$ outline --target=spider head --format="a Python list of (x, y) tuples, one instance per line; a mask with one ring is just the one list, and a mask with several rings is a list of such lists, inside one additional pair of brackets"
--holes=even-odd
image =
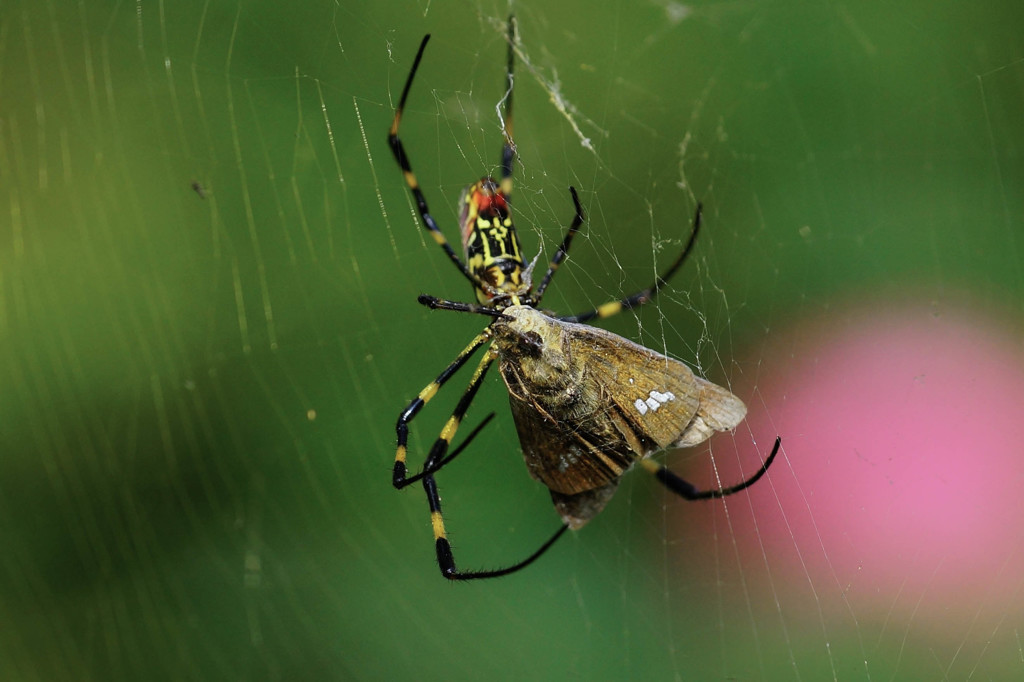
[(477, 287), (477, 298), (482, 305), (496, 303), (495, 299), (513, 298), (526, 296), (530, 288), (529, 278), (524, 274), (525, 268), (521, 253), (521, 245), (512, 220), (509, 198), (494, 178), (486, 177), (464, 189), (460, 202), (460, 220), (464, 253), (470, 271), (483, 285)]

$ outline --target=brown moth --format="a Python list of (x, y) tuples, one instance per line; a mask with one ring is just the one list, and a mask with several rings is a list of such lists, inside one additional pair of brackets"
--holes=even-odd
[(602, 510), (615, 492), (620, 477), (636, 462), (666, 448), (696, 446), (717, 432), (731, 430), (745, 418), (746, 406), (728, 390), (694, 375), (687, 365), (604, 330), (590, 326), (558, 320), (528, 306), (512, 305), (491, 325), (501, 373), (507, 387), (525, 462), (532, 476), (548, 487), (555, 506), (567, 526), (578, 530)]

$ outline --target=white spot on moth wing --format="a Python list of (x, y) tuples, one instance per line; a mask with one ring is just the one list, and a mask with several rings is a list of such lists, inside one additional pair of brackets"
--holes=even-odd
[(675, 400), (675, 395), (671, 392), (667, 392), (663, 393), (653, 389), (646, 400), (641, 399), (637, 399), (634, 404), (641, 415), (645, 415), (649, 410), (656, 411), (665, 403)]
[(676, 399), (672, 392), (661, 393), (653, 389), (650, 393), (650, 397), (662, 404)]
[(674, 394), (670, 392), (662, 393), (653, 389), (649, 394), (650, 397), (645, 401), (647, 406), (653, 411), (657, 411), (661, 405), (675, 399)]

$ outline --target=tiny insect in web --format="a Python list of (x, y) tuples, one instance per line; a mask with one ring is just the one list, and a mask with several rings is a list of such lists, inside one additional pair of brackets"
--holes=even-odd
[[(637, 462), (682, 499), (691, 501), (723, 497), (746, 489), (764, 475), (781, 447), (779, 437), (757, 473), (733, 486), (702, 491), (648, 457), (663, 449), (695, 446), (718, 432), (734, 429), (746, 415), (746, 406), (728, 390), (694, 375), (687, 365), (584, 322), (643, 305), (653, 299), (686, 260), (700, 231), (702, 207), (698, 204), (688, 242), (673, 263), (646, 289), (573, 316), (553, 316), (539, 309), (542, 297), (585, 219), (575, 188), (569, 189), (576, 214), (536, 289), (532, 284), (532, 266), (525, 265), (510, 209), (515, 148), (513, 138), (513, 71), (516, 40), (515, 18), (509, 17), (504, 130), (500, 178), (485, 177), (467, 188), (460, 199), (463, 257), (455, 253), (432, 216), (398, 132), (407, 97), (430, 36), (424, 36), (404, 86), (387, 139), (416, 204), (422, 224), (476, 291), (476, 304), (419, 296), (419, 302), (431, 308), (481, 314), (494, 318), (401, 413), (397, 422), (397, 448), (392, 483), (398, 490), (421, 481), (428, 500), (438, 562), (443, 576), (454, 581), (505, 576), (528, 566), (548, 550), (568, 529), (579, 529), (598, 514), (612, 498), (621, 476)], [(458, 570), (446, 531), (435, 475), (465, 450), (494, 414), (488, 415), (455, 450), (448, 450), (489, 369), (496, 361), (505, 384), (528, 473), (547, 487), (563, 524), (541, 547), (524, 559), (498, 570)], [(407, 465), (409, 424), (438, 391), (484, 345), (486, 349), (467, 386), (418, 473), (409, 475)]]

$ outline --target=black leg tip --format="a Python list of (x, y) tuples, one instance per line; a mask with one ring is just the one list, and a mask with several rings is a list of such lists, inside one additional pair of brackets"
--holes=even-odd
[(398, 489), (403, 488), (406, 477), (406, 467), (404, 462), (396, 461), (393, 470), (393, 486)]
[(456, 567), (450, 545), (446, 538), (438, 538), (436, 541), (436, 553), (441, 572), (446, 579), (455, 580), (459, 579), (459, 575)]

